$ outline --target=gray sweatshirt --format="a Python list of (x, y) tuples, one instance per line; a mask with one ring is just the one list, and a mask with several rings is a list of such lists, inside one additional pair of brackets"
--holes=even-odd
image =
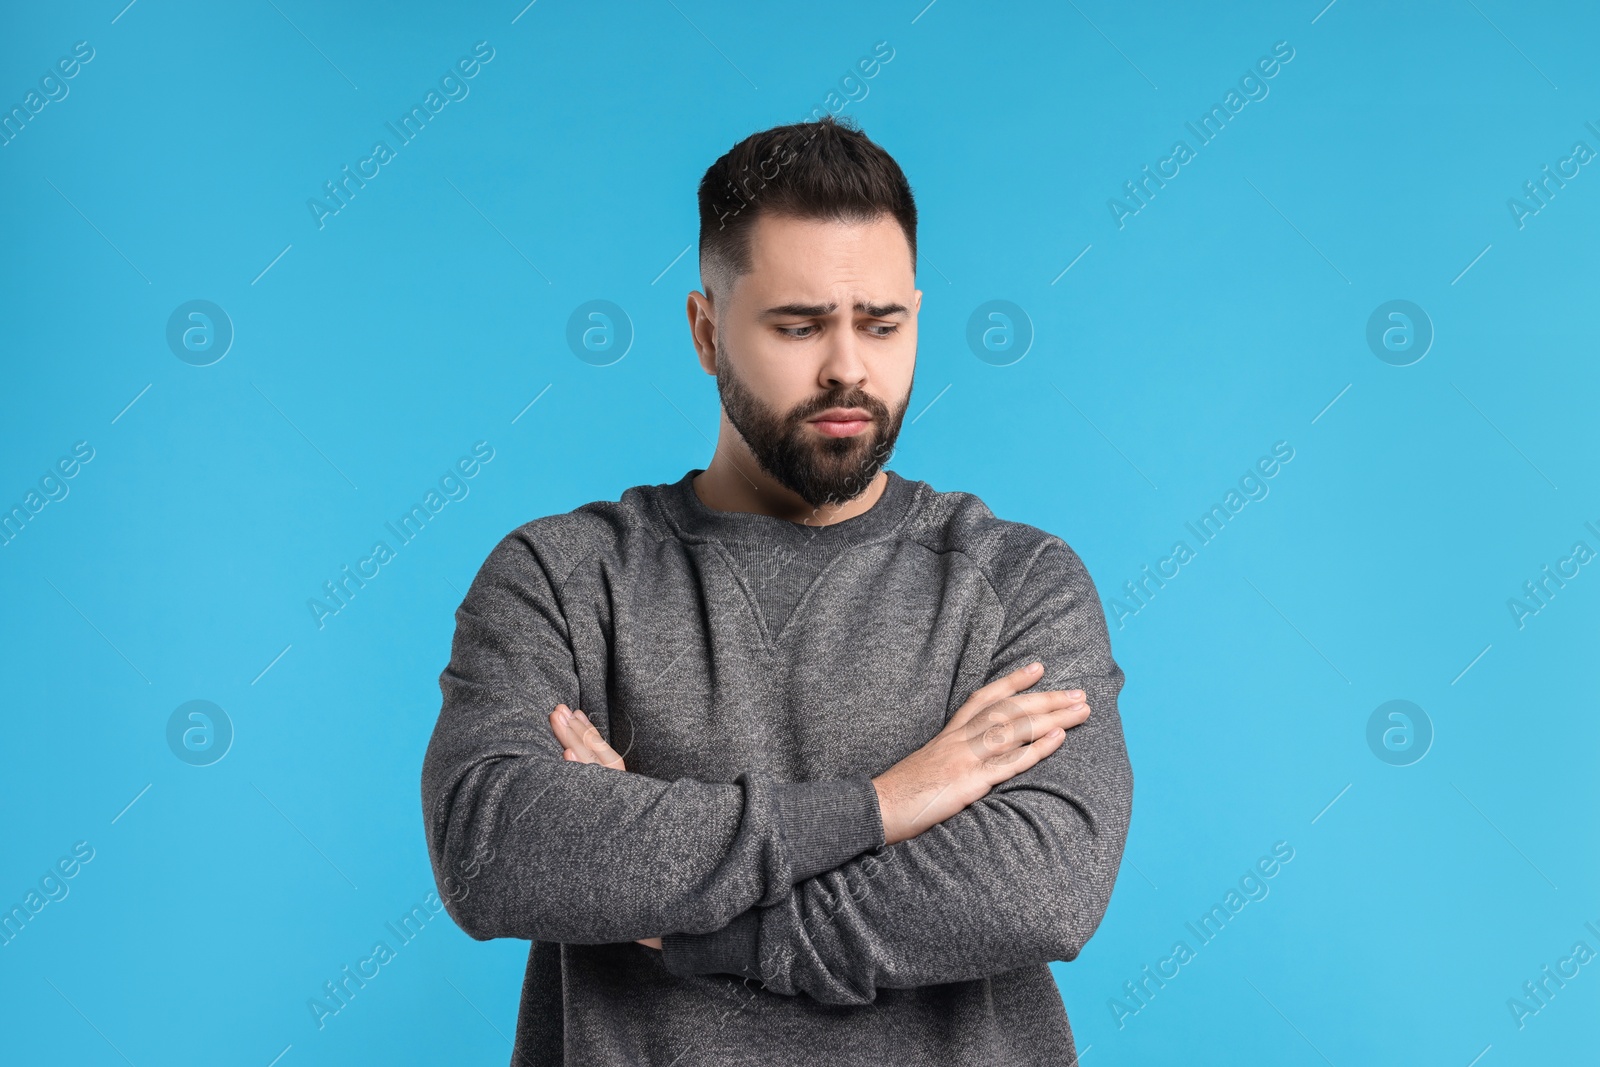
[[(1101, 602), (1081, 560), (1063, 540), (1030, 525), (997, 519), (977, 497), (889, 474), (884, 495), (863, 515), (824, 527), (707, 507), (693, 492), (693, 469), (676, 482), (645, 487), (521, 525), (493, 547), (457, 611), (451, 657), (440, 678), (443, 705), (423, 761), (422, 798), (427, 843), (441, 899), (468, 936), (531, 940), (516, 1031), (513, 1065), (896, 1065), (1075, 1065), (1073, 1035), (1048, 961), (1075, 959), (1106, 911), (1130, 822), (1132, 777), (1116, 703), (1124, 675), (1112, 657)], [(1093, 712), (1053, 754), (917, 837), (887, 846), (873, 778), (928, 742), (977, 688), (1038, 658), (1046, 670), (1032, 690), (1083, 688)], [(625, 760), (627, 771), (565, 761), (547, 719), (559, 702), (582, 710)], [(662, 951), (635, 942), (660, 935)]]

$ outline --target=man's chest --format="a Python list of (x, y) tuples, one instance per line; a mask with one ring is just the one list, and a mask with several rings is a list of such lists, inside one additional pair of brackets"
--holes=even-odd
[(993, 591), (970, 560), (958, 553), (936, 554), (918, 545), (894, 542), (848, 549), (824, 559), (711, 545), (660, 545), (649, 553), (599, 564), (570, 595), (567, 608), (580, 684), (579, 703), (634, 771), (669, 780), (679, 777), (728, 782), (749, 769), (792, 781), (881, 772), (929, 740), (986, 676), (1003, 616)]

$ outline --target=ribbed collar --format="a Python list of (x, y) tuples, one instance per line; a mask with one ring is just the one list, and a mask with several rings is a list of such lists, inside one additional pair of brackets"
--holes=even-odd
[(809, 525), (762, 514), (713, 509), (700, 500), (693, 487), (693, 480), (703, 469), (692, 469), (676, 482), (657, 486), (656, 499), (672, 525), (684, 539), (782, 544), (798, 549), (824, 549), (876, 540), (899, 526), (911, 512), (920, 494), (916, 491), (922, 483), (906, 479), (891, 470), (886, 471), (888, 480), (882, 495), (868, 511), (846, 520), (825, 525)]

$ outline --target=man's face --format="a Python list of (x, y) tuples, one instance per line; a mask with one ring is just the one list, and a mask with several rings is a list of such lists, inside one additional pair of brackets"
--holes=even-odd
[[(729, 292), (712, 293), (717, 323), (713, 366), (724, 411), (763, 471), (815, 507), (852, 501), (868, 487), (889, 458), (909, 402), (915, 365), (917, 313), (922, 293), (915, 289), (908, 242), (890, 215), (869, 223), (808, 220), (762, 215), (752, 230), (753, 271), (737, 278)], [(835, 409), (856, 409), (857, 422)], [(824, 413), (839, 416), (839, 420), (817, 420)]]

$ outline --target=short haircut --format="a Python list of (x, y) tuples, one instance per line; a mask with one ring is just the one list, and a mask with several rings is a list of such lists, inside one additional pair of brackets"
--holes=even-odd
[(700, 220), (700, 270), (705, 294), (714, 301), (719, 292), (752, 269), (751, 232), (759, 214), (850, 222), (870, 222), (887, 214), (898, 222), (906, 238), (915, 272), (917, 212), (911, 188), (895, 159), (862, 132), (857, 122), (827, 116), (817, 121), (779, 126), (750, 135), (733, 146), (705, 172), (698, 189)]

